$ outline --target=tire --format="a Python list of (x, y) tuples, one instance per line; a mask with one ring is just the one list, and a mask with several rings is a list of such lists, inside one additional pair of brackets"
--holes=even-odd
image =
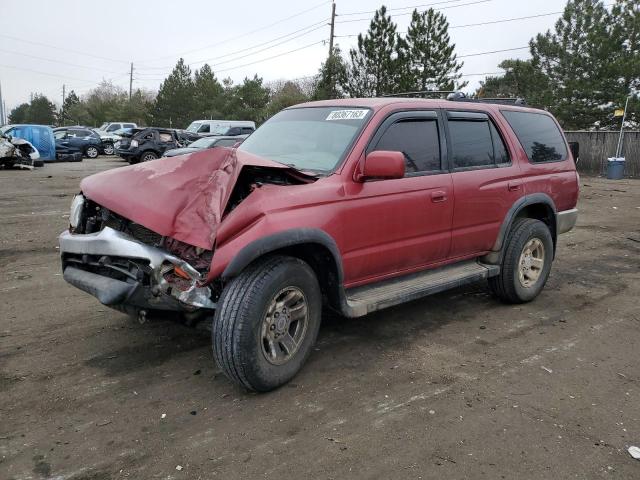
[(488, 279), (491, 291), (501, 300), (506, 303), (516, 304), (528, 302), (536, 298), (546, 283), (551, 269), (554, 251), (553, 240), (548, 226), (540, 220), (526, 218), (516, 219), (511, 229), (505, 246), (506, 250), (502, 261), (500, 275)]
[[(309, 265), (300, 259), (284, 256), (270, 256), (260, 260), (249, 266), (226, 286), (219, 300), (212, 326), (212, 344), (215, 361), (229, 379), (249, 390), (264, 392), (277, 388), (292, 379), (302, 367), (309, 355), (317, 337), (321, 319), (321, 294), (317, 278)], [(294, 317), (290, 314), (294, 309), (298, 312)], [(286, 344), (292, 345), (291, 350), (285, 348)], [(290, 311), (284, 311), (286, 306), (292, 307)]]
[(85, 148), (85, 155), (89, 158), (93, 159), (97, 157), (99, 155), (99, 151), (97, 147), (92, 145)]
[(158, 158), (157, 154), (155, 152), (151, 151), (146, 151), (142, 153), (140, 157), (140, 161), (143, 162), (154, 160)]
[(105, 143), (103, 147), (103, 151), (105, 155), (112, 155), (115, 153), (115, 149), (113, 144), (109, 143)]

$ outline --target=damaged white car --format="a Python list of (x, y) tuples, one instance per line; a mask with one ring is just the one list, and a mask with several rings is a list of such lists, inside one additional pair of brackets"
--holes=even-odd
[(34, 166), (42, 166), (42, 161), (40, 161), (40, 155), (38, 151), (31, 143), (26, 140), (0, 134), (0, 165), (6, 168), (17, 167), (25, 169), (33, 169)]

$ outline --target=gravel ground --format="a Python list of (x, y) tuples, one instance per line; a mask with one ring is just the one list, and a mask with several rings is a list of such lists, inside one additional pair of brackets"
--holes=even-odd
[(55, 237), (65, 228), (69, 204), (82, 176), (123, 165), (118, 159), (102, 157), (80, 163), (51, 164), (33, 171), (0, 171), (0, 479), (121, 479), (302, 478), (459, 479), (640, 478), (640, 462), (627, 454), (628, 445), (640, 445), (640, 306), (640, 180), (582, 179), (579, 226), (560, 238), (557, 257), (547, 287), (536, 301), (522, 306), (505, 306), (491, 299), (485, 284), (472, 285), (355, 320), (332, 317), (325, 318), (316, 349), (302, 372), (289, 385), (269, 394), (248, 394), (228, 382), (213, 363), (208, 334), (167, 320), (139, 325), (62, 281)]

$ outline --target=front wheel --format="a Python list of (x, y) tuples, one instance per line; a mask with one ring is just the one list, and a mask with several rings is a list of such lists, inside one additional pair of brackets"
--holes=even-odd
[(86, 148), (85, 153), (85, 154), (88, 158), (92, 159), (96, 158), (99, 154), (98, 148), (94, 146), (90, 146)]
[(226, 286), (219, 300), (212, 327), (212, 340), (214, 356), (217, 364), (228, 378), (246, 388), (255, 391), (268, 391), (283, 385), (293, 378), (303, 365), (310, 353), (318, 333), (321, 317), (321, 296), (317, 278), (308, 264), (297, 258), (282, 256), (272, 256), (254, 263)]
[(115, 151), (113, 144), (109, 143), (106, 143), (103, 147), (103, 151), (105, 155), (113, 155)]
[(553, 241), (548, 225), (536, 219), (524, 218), (516, 220), (509, 234), (503, 259), (500, 274), (489, 279), (489, 286), (493, 293), (501, 300), (507, 303), (523, 303), (533, 300), (540, 292), (548, 279), (553, 258)]

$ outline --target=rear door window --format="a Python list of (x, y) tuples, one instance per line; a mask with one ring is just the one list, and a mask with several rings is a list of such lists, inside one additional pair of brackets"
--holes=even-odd
[(405, 158), (405, 171), (407, 175), (423, 172), (428, 172), (441, 170), (441, 158), (437, 119), (407, 119), (397, 121), (388, 127), (376, 144), (373, 150), (399, 151), (403, 153)]
[(483, 168), (509, 164), (510, 157), (500, 134), (487, 114), (480, 112), (461, 112), (447, 111), (449, 133), (451, 145), (451, 155), (454, 169), (466, 169)]
[(566, 145), (563, 136), (554, 120), (546, 114), (540, 113), (518, 111), (502, 110), (502, 113), (512, 128), (525, 151), (529, 160), (533, 163), (560, 161), (564, 160), (567, 156)]

